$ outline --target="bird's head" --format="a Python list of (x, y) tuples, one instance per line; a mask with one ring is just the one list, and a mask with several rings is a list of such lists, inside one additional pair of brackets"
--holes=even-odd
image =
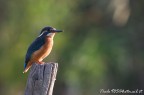
[(49, 37), (53, 38), (55, 34), (55, 33), (62, 32), (62, 30), (58, 30), (52, 27), (47, 26), (49, 27), (44, 27), (41, 31), (39, 37)]

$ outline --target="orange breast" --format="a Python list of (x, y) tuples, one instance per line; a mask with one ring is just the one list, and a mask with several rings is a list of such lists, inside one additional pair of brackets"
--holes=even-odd
[(35, 54), (33, 54), (31, 59), (36, 62), (38, 62), (36, 61), (40, 62), (46, 57), (49, 55), (52, 49), (53, 45), (53, 39), (48, 37), (45, 39), (45, 43), (40, 49), (35, 52), (33, 53)]

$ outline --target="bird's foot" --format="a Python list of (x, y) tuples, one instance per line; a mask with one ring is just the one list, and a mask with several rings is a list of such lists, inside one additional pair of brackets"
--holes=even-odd
[(44, 64), (46, 62), (41, 62), (43, 61), (37, 63), (41, 64)]

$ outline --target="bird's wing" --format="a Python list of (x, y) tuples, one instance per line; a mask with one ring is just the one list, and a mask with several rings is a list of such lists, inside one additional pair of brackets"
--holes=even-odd
[(25, 57), (25, 62), (24, 67), (25, 69), (27, 65), (30, 60), (33, 53), (39, 49), (40, 49), (40, 48), (44, 43), (45, 42), (44, 38), (37, 38), (29, 47), (28, 49)]

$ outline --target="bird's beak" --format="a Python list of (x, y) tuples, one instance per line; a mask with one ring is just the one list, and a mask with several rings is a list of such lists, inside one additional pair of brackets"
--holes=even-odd
[(57, 33), (62, 32), (64, 32), (62, 30), (52, 29), (51, 30), (52, 33), (59, 32)]

